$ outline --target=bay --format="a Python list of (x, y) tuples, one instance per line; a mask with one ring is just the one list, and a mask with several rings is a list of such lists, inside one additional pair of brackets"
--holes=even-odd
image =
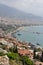
[(35, 44), (39, 43), (41, 47), (42, 46), (43, 48), (43, 26), (25, 26), (27, 27), (22, 27), (22, 29), (21, 29), (17, 32), (12, 35), (15, 35), (18, 40), (23, 41), (30, 42)]

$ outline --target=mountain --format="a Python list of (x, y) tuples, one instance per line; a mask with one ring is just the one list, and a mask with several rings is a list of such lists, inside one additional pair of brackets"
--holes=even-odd
[(35, 16), (35, 15), (29, 13), (25, 13), (15, 8), (9, 7), (5, 5), (1, 4), (0, 5), (0, 17), (9, 17), (14, 18), (14, 17), (18, 19), (23, 19), (36, 20), (43, 20), (43, 18), (39, 16)]

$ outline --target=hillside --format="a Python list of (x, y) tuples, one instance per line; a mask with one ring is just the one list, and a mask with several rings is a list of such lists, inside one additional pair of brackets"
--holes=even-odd
[(0, 4), (0, 17), (6, 17), (10, 18), (23, 19), (23, 20), (26, 19), (32, 21), (32, 20), (35, 21), (33, 20), (42, 21), (43, 19), (43, 18), (39, 16), (36, 16), (30, 13), (26, 13), (19, 10), (15, 8), (12, 8), (2, 4)]

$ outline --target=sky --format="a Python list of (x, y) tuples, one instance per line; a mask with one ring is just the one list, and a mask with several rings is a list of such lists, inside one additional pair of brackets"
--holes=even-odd
[(13, 7), (20, 10), (25, 12), (34, 14), (39, 16), (43, 16), (43, 0), (0, 0), (0, 4), (4, 4), (9, 6), (12, 7)]

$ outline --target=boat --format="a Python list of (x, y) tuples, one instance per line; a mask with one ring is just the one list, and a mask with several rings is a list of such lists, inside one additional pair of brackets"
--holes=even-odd
[(40, 44), (38, 43), (36, 44), (40, 46)]
[(36, 34), (41, 34), (38, 32), (36, 32)]
[(17, 35), (21, 36), (19, 35), (22, 35), (18, 33)]

